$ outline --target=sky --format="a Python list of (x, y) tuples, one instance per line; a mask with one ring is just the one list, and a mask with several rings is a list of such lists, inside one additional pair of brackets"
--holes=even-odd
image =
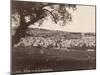
[(29, 27), (38, 28), (46, 29), (53, 30), (67, 31), (70, 32), (95, 32), (95, 6), (89, 6), (77, 5), (77, 10), (73, 11), (69, 11), (71, 12), (73, 17), (73, 21), (71, 23), (64, 25), (66, 26), (61, 26), (57, 24), (54, 24), (50, 18), (50, 16), (49, 16), (47, 21), (46, 19), (40, 27), (39, 27), (36, 25), (32, 25)]

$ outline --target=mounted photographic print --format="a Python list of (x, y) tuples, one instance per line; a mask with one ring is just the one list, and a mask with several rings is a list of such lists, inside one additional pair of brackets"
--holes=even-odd
[(47, 72), (53, 72), (66, 71), (85, 70), (89, 70), (96, 69), (96, 22), (96, 7), (95, 5), (91, 5), (71, 4), (67, 4), (56, 3), (28, 1), (16, 0), (11, 0), (11, 44), (11, 73), (15, 75), (16, 74), (38, 73)]

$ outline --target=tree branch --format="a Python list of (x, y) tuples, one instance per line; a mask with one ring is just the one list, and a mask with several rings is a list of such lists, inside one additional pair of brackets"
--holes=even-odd
[(54, 21), (57, 25), (57, 23), (56, 19), (52, 12), (46, 9), (42, 9), (45, 11), (49, 12), (52, 16), (54, 20)]

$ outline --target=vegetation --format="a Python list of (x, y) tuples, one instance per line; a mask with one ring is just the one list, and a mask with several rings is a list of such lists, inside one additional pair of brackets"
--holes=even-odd
[[(34, 30), (30, 30), (30, 32), (28, 30), (27, 35), (25, 38), (21, 38), (20, 42), (17, 44), (13, 46), (18, 47), (19, 46), (26, 47), (31, 47), (29, 48), (34, 47), (43, 47), (52, 48), (56, 49), (54, 48), (63, 49), (67, 49), (65, 50), (70, 49), (95, 49), (95, 38), (94, 34), (90, 34), (94, 36), (86, 37), (84, 32), (84, 36), (82, 36), (82, 33), (73, 33), (67, 32), (57, 31), (53, 31), (41, 29), (32, 29)], [(32, 31), (33, 34), (31, 34)]]
[[(21, 38), (25, 37), (26, 33), (26, 29), (27, 30), (29, 25), (36, 23), (38, 23), (39, 26), (41, 26), (43, 22), (46, 18), (46, 16), (50, 15), (53, 22), (56, 23), (61, 22), (61, 24), (59, 25), (63, 26), (72, 21), (72, 15), (69, 11), (69, 9), (74, 11), (75, 9), (76, 11), (76, 5), (72, 4), (62, 4), (52, 3), (48, 3), (42, 2), (44, 3), (40, 2), (31, 2), (21, 1), (17, 1), (13, 0), (12, 3), (12, 17), (16, 22), (19, 17), (18, 23), (19, 22), (18, 24), (17, 22), (18, 26), (16, 28), (14, 33), (13, 36), (12, 44), (14, 45), (14, 44), (18, 43)], [(17, 13), (18, 17), (17, 18), (15, 17)]]

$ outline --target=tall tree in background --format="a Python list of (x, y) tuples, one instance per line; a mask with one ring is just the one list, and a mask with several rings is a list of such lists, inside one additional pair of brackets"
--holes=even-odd
[[(12, 38), (12, 43), (13, 45), (19, 42), (22, 37), (25, 37), (26, 33), (26, 31), (29, 25), (36, 23), (40, 24), (38, 25), (41, 26), (43, 22), (46, 18), (46, 16), (51, 15), (51, 18), (53, 22), (57, 24), (59, 22), (61, 22), (62, 27), (63, 26), (72, 21), (72, 15), (73, 14), (69, 13), (69, 9), (74, 11), (75, 9), (76, 11), (76, 5), (70, 4), (62, 4), (52, 3), (38, 2), (34, 2), (18, 1), (12, 1), (12, 7), (11, 5), (12, 11), (12, 16), (14, 13), (18, 13), (20, 20), (19, 25), (16, 30)], [(17, 18), (11, 17), (15, 19)]]

